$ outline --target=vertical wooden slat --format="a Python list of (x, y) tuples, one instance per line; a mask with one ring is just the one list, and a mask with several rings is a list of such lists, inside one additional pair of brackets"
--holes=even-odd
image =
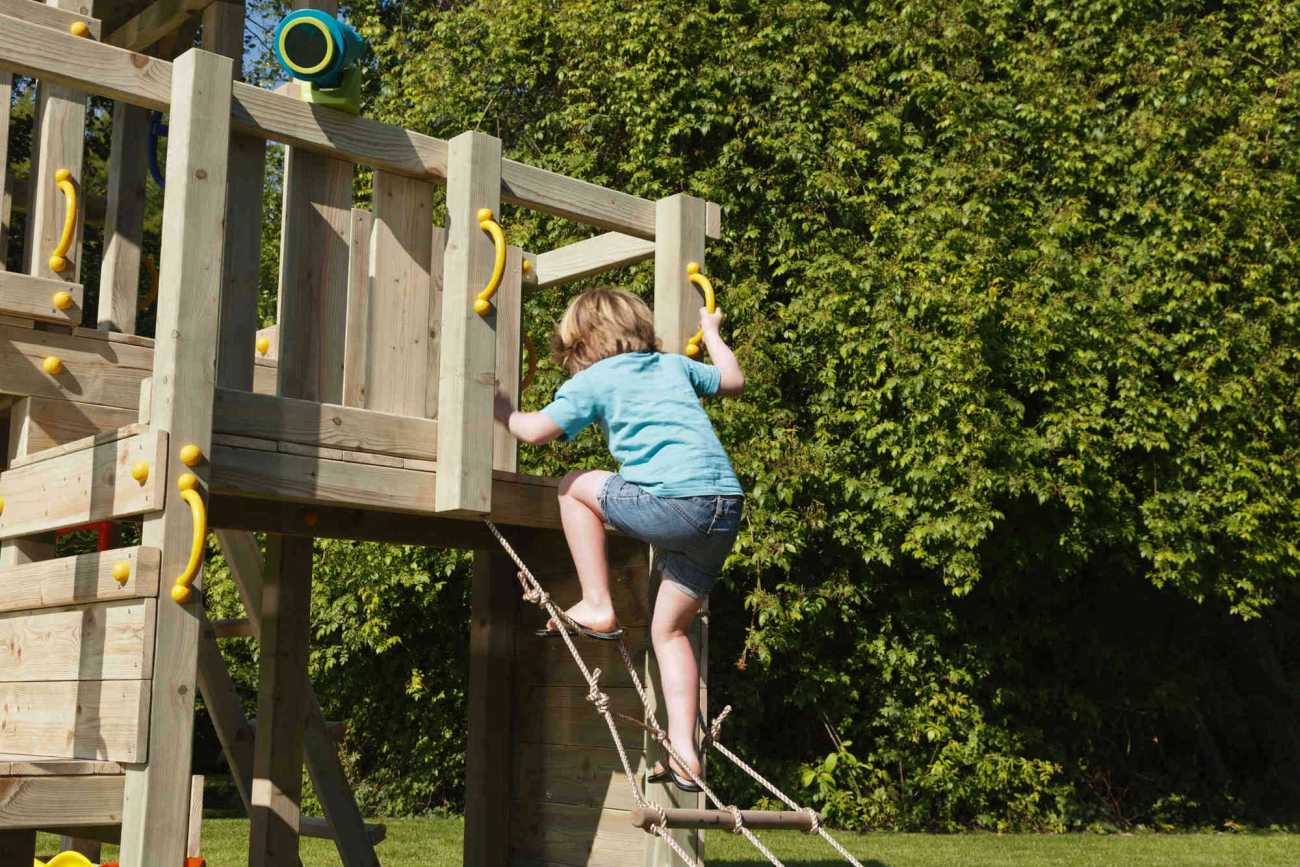
[(309, 609), (313, 543), (309, 537), (291, 537), (272, 534), (268, 536), (267, 568), (261, 595), (260, 662), (257, 733), (255, 737), (249, 858), (250, 867), (272, 865), (297, 866), (303, 755), (303, 730), (310, 684), (306, 677), (309, 635)]
[(447, 231), (444, 227), (434, 226), (432, 233), (432, 250), (430, 267), (431, 281), (429, 314), (427, 382), (426, 391), (426, 415), (431, 418), (437, 418), (439, 394), (440, 341), (444, 272), (444, 262), (447, 239)]
[(351, 213), (346, 325), (343, 367), (343, 392), (342, 403), (347, 406), (366, 407), (366, 364), (369, 327), (370, 277), (370, 253), (373, 218), (369, 211), (354, 208)]
[(509, 833), (513, 778), (514, 740), (512, 730), (514, 694), (514, 642), (517, 629), (519, 597), (514, 579), (515, 564), (500, 550), (475, 551), (471, 599), (468, 723), (465, 760), (466, 794), (463, 863), (490, 867), (505, 867), (509, 862), (510, 837)]
[(10, 108), (12, 92), (12, 75), (7, 72), (0, 72), (0, 271), (8, 270), (6, 265), (8, 246), (8, 240), (12, 210), (11, 179), (7, 172)]
[[(520, 395), (522, 272), (523, 250), (508, 246), (505, 274), (495, 299), (497, 342), (496, 369), (497, 389), (510, 398), (517, 407)], [(518, 442), (502, 425), (493, 425), (493, 469), (513, 472), (517, 470)]]
[[(64, 271), (56, 273), (49, 268), (49, 259), (62, 233), (66, 211), (65, 195), (56, 186), (55, 175), (61, 168), (70, 171), (79, 199), (85, 196), (81, 185), (85, 130), (86, 94), (58, 85), (40, 82), (37, 91), (36, 117), (31, 154), (31, 202), (28, 213), (26, 261), (28, 273), (37, 276), (80, 283), (84, 207), (79, 207), (72, 243), (66, 256), (68, 264)], [(91, 0), (47, 0), (47, 5), (88, 15), (92, 13)]]
[(371, 278), (366, 349), (366, 408), (410, 416), (426, 415), (426, 377), (432, 374), (428, 371), (429, 307), (431, 303), (432, 211), (433, 185), (376, 170), (374, 176), (372, 245), (369, 258)]
[(353, 165), (291, 147), (286, 154), (285, 182), (281, 247), (281, 268), (278, 324), (279, 390), (282, 395), (338, 404), (342, 399)]
[[(196, 472), (206, 492), (206, 464), (187, 469), (179, 460), (179, 447), (192, 443), (209, 454), (226, 196), (232, 83), (230, 59), (193, 49), (177, 60), (173, 69), (170, 128), (166, 176), (170, 181), (163, 212), (162, 257), (150, 416), (153, 428), (172, 434), (166, 478), (170, 489), (181, 472)], [(121, 860), (126, 867), (181, 862), (186, 844), (196, 668), (201, 593), (195, 592), (190, 603), (180, 606), (164, 595), (158, 607), (155, 661), (148, 738), (148, 764), (126, 768)], [(171, 495), (163, 512), (144, 520), (143, 543), (161, 549), (164, 584), (182, 572), (189, 557), (193, 529), (189, 506), (180, 497)]]
[(493, 406), (496, 356), (495, 313), (482, 316), (473, 310), (473, 299), (491, 277), (495, 248), (490, 236), (479, 227), (478, 211), (486, 207), (500, 221), (501, 140), (472, 130), (459, 135), (449, 141), (447, 190), (448, 238), (444, 262), (443, 304), (439, 342), (438, 476), (435, 509), (440, 512), (489, 513), (491, 506)]
[(98, 328), (134, 334), (136, 326), (148, 160), (149, 114), (147, 110), (120, 101), (114, 103), (108, 182), (107, 209), (104, 228), (104, 252), (101, 270), (98, 306)]
[(205, 8), (202, 15), (202, 47), (206, 50), (232, 58), (233, 62), (232, 74), (235, 80), (243, 80), (242, 67), (242, 58), (244, 51), (243, 41), (245, 26), (245, 0), (217, 0)]
[(699, 325), (698, 309), (703, 305), (702, 295), (689, 281), (686, 271), (687, 263), (694, 261), (704, 264), (706, 201), (684, 194), (678, 194), (658, 201), (656, 213), (655, 284), (654, 304), (655, 328), (666, 352), (680, 353)]

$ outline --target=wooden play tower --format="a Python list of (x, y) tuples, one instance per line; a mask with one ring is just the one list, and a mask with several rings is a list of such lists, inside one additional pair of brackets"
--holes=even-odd
[[(685, 194), (653, 202), (503, 158), (500, 140), (474, 130), (444, 141), (240, 82), (244, 10), (239, 0), (0, 1), (0, 504), (0, 867), (30, 867), (36, 830), (120, 843), (124, 866), (180, 867), (186, 850), (195, 695), (203, 695), (251, 822), (249, 864), (296, 865), (300, 835), (332, 837), (348, 867), (380, 863), (384, 828), (363, 822), (307, 674), (313, 536), (473, 549), (465, 864), (668, 865), (668, 848), (632, 824), (628, 781), (561, 643), (532, 637), (540, 617), (520, 600), (514, 565), (500, 553), (480, 517), (495, 521), (563, 605), (579, 593), (559, 527), (555, 479), (517, 474), (515, 444), (492, 424), (493, 388), (519, 391), (521, 296), (527, 285), (551, 286), (653, 258), (656, 326), (666, 351), (680, 351), (695, 326), (701, 299), (686, 271), (720, 230), (719, 208)], [(143, 218), (151, 112), (164, 113), (169, 127), (154, 339), (136, 335)], [(480, 212), (500, 220), (502, 203), (561, 216), (597, 230), (589, 240), (537, 255), (509, 246), (499, 287), (484, 314), (474, 304), (493, 276), (499, 249)], [(286, 144), (277, 326), (257, 331), (259, 249), (267, 141)], [(646, 626), (655, 582), (645, 547), (612, 539), (616, 603), (641, 673), (654, 683)], [(204, 521), (230, 564), (248, 619), (213, 623), (202, 605)], [(247, 719), (217, 646), (225, 635), (255, 636), (262, 651), (256, 722)], [(82, 188), (89, 95), (111, 99), (113, 131), (106, 189)], [(37, 88), (30, 176), (6, 172), (13, 76)], [(109, 521), (119, 540), (108, 551), (55, 558), (54, 532)], [(643, 714), (610, 648), (584, 647), (618, 710)], [(82, 235), (104, 238), (97, 310), (83, 310)], [(639, 776), (657, 758), (637, 726), (622, 731)], [(352, 207), (355, 165), (374, 169), (370, 210)], [(304, 763), (325, 810), (323, 818), (299, 815)], [(649, 786), (653, 802), (698, 808), (696, 798)], [(434, 226), (437, 186), (445, 186), (447, 226)], [(9, 236), (12, 214), (25, 210), (26, 238)], [(22, 270), (3, 271), (6, 248), (21, 252)], [(698, 833), (684, 830), (677, 839), (699, 853)], [(190, 49), (201, 20), (203, 49)]]

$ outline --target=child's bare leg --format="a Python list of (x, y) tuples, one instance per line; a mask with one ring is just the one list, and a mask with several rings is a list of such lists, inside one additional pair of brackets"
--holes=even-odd
[(669, 581), (662, 581), (655, 605), (651, 631), (668, 717), (669, 739), (674, 749), (686, 763), (690, 771), (698, 775), (702, 770), (695, 743), (696, 721), (699, 697), (699, 677), (697, 660), (688, 635), (688, 630), (703, 601), (693, 598)]
[(608, 565), (605, 552), (604, 516), (599, 505), (599, 494), (611, 472), (598, 470), (572, 471), (561, 481), (558, 493), (559, 506), (565, 535), (583, 591), (583, 599), (566, 612), (577, 622), (598, 631), (609, 631), (617, 627), (617, 620), (610, 595)]

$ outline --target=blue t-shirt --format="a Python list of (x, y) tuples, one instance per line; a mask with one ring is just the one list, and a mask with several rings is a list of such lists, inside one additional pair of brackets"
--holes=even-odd
[(699, 363), (680, 355), (650, 352), (632, 352), (608, 357), (577, 373), (559, 388), (552, 403), (542, 410), (571, 439), (593, 422), (599, 422), (607, 435), (609, 451), (620, 464), (620, 473), (625, 479), (660, 497), (675, 497), (744, 494), (727, 456), (698, 398), (717, 393), (722, 375), (716, 367)]

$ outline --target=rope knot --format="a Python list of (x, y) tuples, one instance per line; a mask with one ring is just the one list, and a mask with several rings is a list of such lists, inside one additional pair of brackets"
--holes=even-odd
[(601, 673), (601, 669), (597, 668), (592, 671), (589, 681), (589, 691), (586, 697), (588, 701), (592, 702), (596, 710), (599, 714), (604, 715), (608, 712), (610, 703), (610, 698), (607, 694), (600, 691), (598, 685), (598, 680)]
[(734, 805), (727, 805), (723, 808), (732, 815), (734, 823), (730, 831), (734, 834), (742, 834), (745, 830), (743, 819), (740, 809)]
[(710, 740), (715, 742), (719, 739), (722, 723), (732, 711), (732, 705), (727, 705), (714, 719), (710, 727), (709, 736)]
[(809, 816), (811, 824), (807, 832), (809, 834), (818, 834), (820, 831), (820, 816), (812, 807), (806, 807), (802, 810)]

